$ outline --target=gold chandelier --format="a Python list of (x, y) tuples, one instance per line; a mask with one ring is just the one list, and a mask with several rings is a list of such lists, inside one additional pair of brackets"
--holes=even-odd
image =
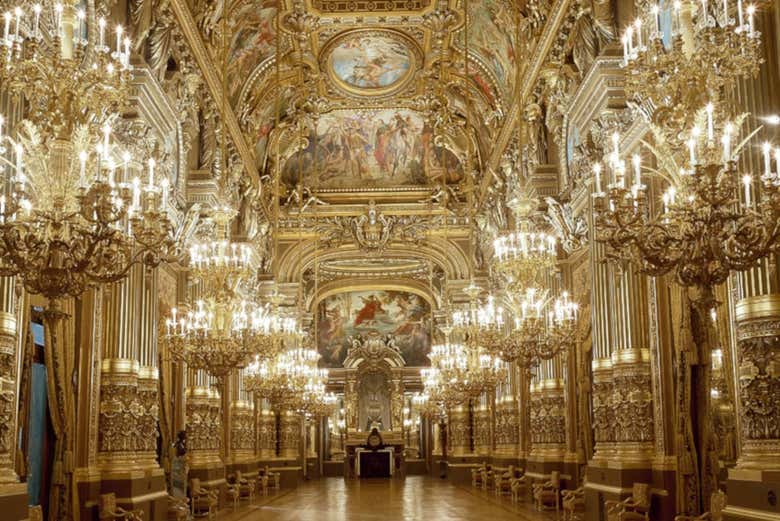
[(685, 5), (693, 11), (693, 17), (682, 16), (683, 4), (678, 0), (673, 3), (670, 28), (662, 25), (662, 12), (658, 5), (653, 6), (629, 26), (622, 37), (627, 97), (639, 104), (650, 118), (665, 134), (667, 140), (676, 141), (678, 132), (689, 134), (692, 113), (709, 102), (722, 102), (723, 91), (732, 87), (736, 79), (756, 76), (762, 63), (760, 34), (755, 30), (753, 20), (755, 12), (755, 5), (744, 6), (743, 2), (690, 2)]
[(129, 41), (117, 27), (117, 47), (112, 53), (105, 41), (105, 20), (98, 20), (99, 39), (94, 30), (89, 32), (83, 12), (76, 14), (71, 6), (56, 5), (53, 13), (44, 13), (39, 5), (26, 13), (20, 6), (4, 14), (4, 29), (0, 47), (0, 83), (18, 103), (25, 100), (26, 118), (16, 124), (14, 135), (4, 135), (4, 127), (11, 125), (0, 116), (0, 173), (4, 174), (0, 199), (0, 275), (19, 276), (27, 291), (47, 297), (54, 311), (60, 299), (80, 296), (87, 288), (124, 279), (133, 264), (140, 262), (153, 267), (175, 254), (171, 223), (167, 217), (168, 179), (155, 180), (155, 159), (148, 158), (148, 184), (133, 176), (139, 163), (113, 141), (111, 123), (127, 103), (130, 88)]
[(271, 356), (276, 344), (271, 333), (278, 318), (271, 314), (267, 306), (260, 306), (246, 301), (239, 293), (239, 288), (252, 274), (251, 250), (248, 245), (228, 241), (229, 223), (235, 212), (228, 209), (218, 209), (214, 215), (217, 239), (194, 244), (190, 249), (190, 261), (193, 277), (202, 284), (202, 298), (196, 301), (190, 310), (180, 313), (175, 307), (171, 312), (171, 317), (166, 319), (161, 341), (173, 359), (187, 363), (190, 368), (202, 370), (219, 379), (223, 379), (235, 369), (245, 367), (253, 355)]
[(335, 403), (335, 398), (324, 391), (328, 375), (327, 370), (318, 368), (317, 363), (320, 357), (316, 350), (302, 347), (296, 347), (287, 350), (273, 359), (265, 360), (257, 358), (244, 371), (244, 381), (246, 389), (265, 399), (277, 410), (294, 410), (313, 414), (324, 413), (326, 409)]
[(543, 360), (550, 360), (560, 353), (566, 353), (576, 346), (576, 332), (578, 312), (578, 304), (570, 300), (567, 292), (563, 292), (560, 297), (554, 300), (547, 297), (547, 292), (536, 288), (527, 288), (521, 298), (513, 326), (500, 341), (492, 345), (492, 350), (498, 357), (507, 362), (517, 361), (521, 366), (528, 368), (536, 366)]
[(555, 265), (557, 257), (557, 238), (553, 235), (540, 230), (533, 221), (533, 212), (535, 201), (532, 197), (523, 197), (514, 204), (515, 229), (499, 233), (493, 243), (493, 269), (504, 278), (508, 287), (512, 289), (522, 288), (533, 282), (539, 274)]
[[(778, 249), (780, 205), (779, 172), (772, 171), (771, 146), (764, 146), (764, 173), (759, 176), (744, 173), (740, 167), (739, 157), (743, 147), (756, 132), (751, 133), (739, 143), (744, 118), (718, 120), (711, 105), (707, 105), (699, 114), (704, 125), (692, 127), (683, 168), (665, 167), (663, 174), (670, 184), (663, 196), (660, 210), (648, 199), (647, 190), (641, 179), (641, 162), (638, 155), (633, 158), (633, 184), (615, 146), (608, 163), (612, 178), (605, 193), (601, 191), (602, 166), (595, 164), (596, 186), (595, 198), (597, 239), (607, 245), (607, 257), (615, 260), (633, 262), (642, 272), (655, 276), (672, 273), (678, 285), (698, 288), (697, 300), (707, 312), (715, 303), (713, 288), (726, 280), (730, 272), (746, 270)], [(736, 139), (738, 145), (731, 148)]]

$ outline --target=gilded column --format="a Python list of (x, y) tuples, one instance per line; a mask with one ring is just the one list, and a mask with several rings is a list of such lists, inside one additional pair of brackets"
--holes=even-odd
[(253, 465), (255, 449), (255, 416), (252, 395), (247, 393), (243, 387), (243, 368), (234, 377), (233, 388), (239, 390), (231, 404), (230, 412), (231, 418), (230, 427), (231, 431), (230, 440), (231, 447), (229, 464), (245, 473), (254, 470)]
[(19, 359), (18, 354), (20, 345), (17, 333), (17, 318), (15, 306), (14, 279), (3, 276), (0, 280), (0, 508), (8, 519), (23, 519), (27, 517), (27, 485), (20, 482), (14, 469), (15, 439), (18, 405), (18, 389)]
[(780, 475), (780, 402), (777, 398), (780, 394), (780, 294), (770, 294), (745, 298), (736, 305), (737, 341), (739, 354), (738, 387), (740, 436), (740, 454), (735, 468), (729, 469), (728, 494), (729, 504), (724, 514), (724, 519), (733, 520), (777, 519), (777, 496), (775, 487)]
[(219, 394), (211, 385), (210, 377), (203, 371), (188, 370), (188, 384), (185, 395), (186, 409), (186, 424), (187, 452), (189, 471), (189, 478), (199, 478), (204, 485), (211, 487), (222, 487), (225, 483), (225, 474), (224, 463), (221, 457), (223, 428), (222, 427), (221, 398)]
[(491, 456), (491, 428), (490, 430), (491, 416), (489, 402), (489, 397), (487, 393), (482, 395), (473, 408), (473, 425), (474, 453), (480, 456)]
[(519, 438), (518, 413), (518, 404), (515, 398), (516, 381), (517, 375), (510, 371), (509, 383), (500, 385), (497, 391), (495, 430), (495, 442), (496, 448), (495, 455), (500, 458), (506, 458), (513, 462), (517, 458)]
[(471, 417), (468, 406), (460, 405), (455, 407), (450, 411), (448, 425), (447, 453), (452, 456), (459, 456), (472, 454), (472, 430)]
[(538, 367), (536, 377), (530, 388), (530, 437), (531, 445), (527, 463), (527, 474), (534, 478), (545, 478), (554, 470), (562, 471), (564, 458), (566, 451), (566, 438), (564, 388), (563, 375), (563, 356), (560, 354), (550, 360), (544, 361)]
[(277, 435), (277, 421), (275, 413), (263, 406), (258, 416), (257, 437), (258, 455), (261, 460), (268, 460), (276, 457)]
[(301, 446), (302, 441), (301, 438), (302, 431), (301, 422), (301, 415), (293, 411), (283, 411), (280, 415), (279, 442), (279, 456), (286, 459), (293, 460), (298, 460), (300, 456)]

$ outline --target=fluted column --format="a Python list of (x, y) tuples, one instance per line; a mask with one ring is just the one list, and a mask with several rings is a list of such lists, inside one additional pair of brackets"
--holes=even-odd
[(16, 440), (14, 435), (17, 431), (18, 394), (17, 396), (19, 365), (19, 347), (14, 288), (14, 279), (3, 276), (0, 280), (0, 507), (9, 519), (21, 519), (26, 517), (27, 484), (20, 483), (14, 468), (14, 460)]

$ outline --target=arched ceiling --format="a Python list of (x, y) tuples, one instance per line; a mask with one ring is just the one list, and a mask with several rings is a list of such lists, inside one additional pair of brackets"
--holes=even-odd
[[(385, 190), (413, 186), (457, 185), (463, 179), (467, 150), (471, 150), (472, 166), (480, 171), (480, 158), (490, 156), (496, 133), (514, 97), (522, 46), (518, 42), (522, 12), (508, 0), (439, 1), (427, 0), (233, 0), (229, 6), (229, 46), (226, 84), (230, 102), (251, 148), (261, 175), (270, 173), (278, 157), (283, 186), (292, 187), (301, 180), (309, 188), (336, 191), (358, 187)], [(203, 6), (196, 10), (196, 21), (218, 65), (222, 4), (202, 1)], [(468, 81), (465, 74), (465, 48), (469, 50)], [(468, 26), (464, 25), (466, 4), (468, 8)]]

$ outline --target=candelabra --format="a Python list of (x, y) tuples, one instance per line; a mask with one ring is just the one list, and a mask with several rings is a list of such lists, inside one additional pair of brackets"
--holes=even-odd
[(166, 320), (161, 342), (173, 359), (186, 362), (190, 368), (204, 370), (221, 381), (235, 369), (245, 367), (253, 355), (267, 356), (276, 348), (270, 332), (281, 319), (269, 311), (268, 307), (249, 303), (238, 294), (239, 287), (251, 274), (251, 253), (248, 245), (228, 242), (229, 223), (235, 212), (228, 209), (218, 209), (214, 214), (217, 239), (195, 244), (190, 248), (190, 261), (192, 276), (202, 284), (203, 297), (195, 302), (194, 308), (181, 313), (174, 308)]
[[(121, 27), (117, 29), (120, 41), (113, 54), (102, 41), (87, 52), (86, 21), (79, 16), (79, 33), (73, 34), (72, 12), (60, 6), (46, 16), (38, 5), (30, 14), (19, 7), (5, 13), (3, 38), (0, 42), (0, 84), (18, 101), (26, 100), (26, 118), (17, 124), (12, 135), (4, 133), (5, 119), (0, 115), (0, 192), (0, 275), (19, 276), (27, 291), (45, 296), (55, 311), (61, 298), (76, 297), (98, 284), (122, 280), (132, 265), (141, 262), (152, 267), (172, 257), (175, 252), (171, 223), (167, 217), (168, 178), (155, 183), (155, 159), (149, 159), (149, 183), (144, 185), (131, 175), (138, 163), (112, 140), (110, 123), (128, 100), (130, 69), (126, 43), (124, 52)], [(105, 30), (105, 21), (99, 22), (101, 36)]]
[(514, 209), (515, 221), (515, 230), (501, 233), (494, 241), (493, 269), (504, 277), (509, 287), (513, 289), (525, 286), (535, 280), (539, 273), (554, 266), (556, 261), (557, 249), (557, 240), (555, 236), (536, 229), (532, 217), (535, 200), (530, 197), (523, 197), (515, 203)]
[(423, 370), (423, 377), (429, 388), (436, 390), (430, 395), (448, 406), (466, 402), (495, 387), (506, 375), (502, 362), (496, 357), (479, 348), (457, 343), (450, 343), (449, 338), (451, 329), (443, 326), (442, 330), (445, 335), (445, 343), (432, 346), (429, 356), (432, 366)]
[(553, 301), (547, 296), (547, 292), (536, 288), (527, 288), (522, 296), (514, 326), (502, 340), (493, 346), (493, 351), (498, 357), (507, 362), (518, 361), (521, 366), (528, 368), (538, 365), (540, 361), (551, 359), (560, 353), (569, 352), (576, 344), (576, 330), (578, 310), (578, 304), (570, 300), (567, 292), (563, 292), (561, 296)]
[[(672, 4), (670, 27), (664, 27), (661, 7), (654, 5), (627, 28), (622, 38), (626, 76), (625, 86), (627, 97), (639, 103), (670, 142), (675, 142), (680, 131), (687, 133), (690, 113), (709, 102), (721, 104), (724, 89), (731, 89), (737, 79), (757, 75), (762, 60), (760, 52), (760, 34), (754, 28), (755, 5), (743, 6), (742, 0), (737, 0), (736, 5), (726, 0), (722, 2), (682, 2), (678, 0)], [(689, 17), (690, 11), (696, 15)]]
[[(647, 196), (647, 187), (642, 183), (640, 155), (633, 156), (633, 184), (630, 183), (625, 161), (620, 159), (616, 146), (609, 159), (612, 178), (606, 193), (601, 191), (602, 166), (595, 164), (596, 189), (595, 198), (597, 239), (607, 245), (607, 258), (619, 261), (630, 261), (643, 272), (655, 276), (672, 273), (678, 285), (698, 288), (698, 300), (705, 317), (715, 303), (713, 288), (726, 280), (730, 272), (748, 269), (778, 248), (780, 205), (780, 149), (775, 149), (778, 171), (772, 172), (772, 147), (764, 144), (764, 172), (758, 180), (751, 174), (741, 174), (738, 161), (741, 149), (756, 132), (751, 133), (732, 149), (731, 142), (739, 137), (744, 118), (716, 123), (712, 105), (707, 105), (702, 112), (706, 119), (706, 130), (693, 126), (687, 143), (688, 153), (682, 169), (667, 168), (663, 173), (670, 185), (662, 197), (662, 209), (654, 208)], [(720, 140), (715, 139), (720, 130)]]
[(315, 349), (293, 348), (282, 353), (272, 360), (262, 360), (258, 358), (245, 369), (245, 388), (264, 398), (277, 410), (297, 410), (307, 412), (317, 412), (329, 406), (332, 399), (326, 397), (324, 386), (327, 379), (327, 370), (316, 368), (320, 355)]

